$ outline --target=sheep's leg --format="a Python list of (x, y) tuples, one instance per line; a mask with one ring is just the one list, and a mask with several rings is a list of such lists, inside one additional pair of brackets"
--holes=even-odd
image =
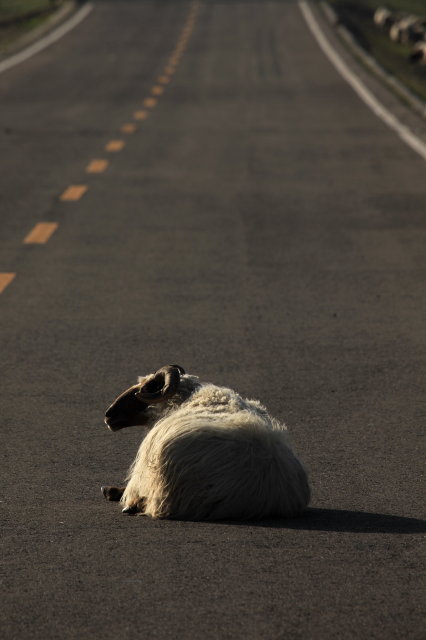
[(102, 485), (101, 490), (106, 500), (110, 501), (119, 502), (124, 492), (125, 488), (126, 487), (122, 488), (111, 486), (103, 486)]

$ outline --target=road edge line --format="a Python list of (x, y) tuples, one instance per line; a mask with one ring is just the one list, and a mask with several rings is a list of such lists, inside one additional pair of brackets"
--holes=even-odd
[(91, 12), (94, 8), (93, 3), (87, 3), (72, 16), (53, 31), (36, 42), (19, 52), (0, 62), (0, 73), (4, 72), (17, 65), (27, 60), (56, 42), (82, 22)]
[(364, 84), (361, 80), (347, 65), (341, 58), (326, 36), (316, 20), (311, 8), (306, 0), (298, 0), (298, 5), (308, 27), (323, 52), (343, 78), (377, 117), (396, 133), (408, 146), (426, 161), (426, 144), (418, 137), (383, 105)]

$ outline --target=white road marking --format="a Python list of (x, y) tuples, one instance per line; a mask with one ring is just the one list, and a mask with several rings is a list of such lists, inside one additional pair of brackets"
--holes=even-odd
[(57, 41), (74, 28), (88, 16), (95, 6), (91, 3), (86, 4), (79, 10), (68, 20), (43, 38), (16, 54), (0, 62), (0, 74), (14, 66), (23, 62), (43, 50)]
[(351, 86), (368, 107), (386, 124), (413, 150), (426, 160), (426, 144), (421, 140), (405, 125), (396, 118), (367, 88), (360, 79), (343, 61), (327, 39), (315, 18), (310, 7), (305, 0), (298, 0), (299, 7), (309, 28), (322, 50), (342, 76)]

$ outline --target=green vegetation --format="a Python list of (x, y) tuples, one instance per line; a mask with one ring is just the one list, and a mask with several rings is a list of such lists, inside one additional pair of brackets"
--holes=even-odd
[(17, 40), (36, 27), (43, 23), (50, 15), (55, 10), (63, 3), (63, 0), (0, 0), (0, 53), (6, 51)]
[(46, 11), (55, 7), (61, 3), (54, 0), (0, 0), (0, 22), (4, 20), (16, 20), (23, 18), (29, 14)]
[(421, 16), (426, 16), (426, 0), (386, 0), (382, 2), (378, 0), (329, 0), (329, 4), (334, 8), (342, 23), (353, 33), (360, 45), (382, 65), (386, 70), (397, 78), (422, 99), (426, 101), (426, 65), (421, 65), (410, 62), (409, 57), (413, 45), (403, 45), (392, 42), (386, 32), (381, 30), (374, 25), (373, 16), (376, 9), (381, 6), (385, 6), (389, 9), (407, 14), (411, 13)]

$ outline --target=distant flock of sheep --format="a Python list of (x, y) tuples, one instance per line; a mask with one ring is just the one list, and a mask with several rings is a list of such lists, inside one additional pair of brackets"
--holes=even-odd
[(410, 61), (426, 64), (426, 17), (420, 17), (413, 15), (402, 14), (398, 12), (394, 12), (384, 7), (379, 7), (374, 14), (374, 21), (375, 25), (382, 29), (387, 31), (391, 40), (398, 43), (405, 44), (413, 43), (413, 49), (410, 55)]

